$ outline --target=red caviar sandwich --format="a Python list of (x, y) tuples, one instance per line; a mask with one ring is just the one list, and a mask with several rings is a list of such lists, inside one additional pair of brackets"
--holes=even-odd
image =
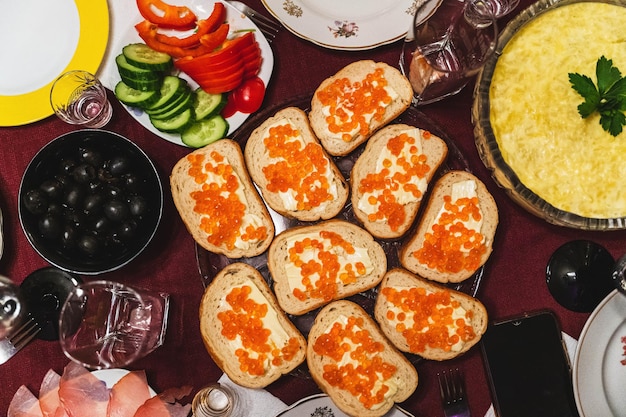
[(274, 290), (280, 305), (288, 314), (301, 315), (324, 305), (331, 301), (349, 296), (375, 287), (381, 280), (387, 270), (387, 259), (384, 250), (367, 231), (344, 220), (329, 220), (310, 226), (301, 226), (289, 229), (279, 234), (272, 243), (268, 252), (268, 266), (274, 282)]
[(453, 358), (467, 351), (479, 341), (487, 328), (488, 318), (486, 309), (477, 299), (465, 294), (416, 276), (403, 269), (398, 268), (388, 271), (381, 283), (375, 306), (375, 317), (385, 335), (399, 350), (434, 360), (445, 360)]
[(322, 309), (317, 316), (308, 336), (307, 357), (308, 368), (314, 380), (342, 411), (351, 416), (368, 417), (384, 416), (396, 403), (406, 400), (416, 389), (418, 382), (418, 376), (414, 367), (383, 335), (373, 319), (358, 305), (350, 301), (340, 300), (331, 303)]
[(351, 174), (352, 189), (351, 194), (352, 207), (357, 218), (373, 236), (384, 239), (400, 237), (410, 228), (417, 216), (418, 210), (426, 192), (431, 179), (438, 168), (446, 158), (448, 151), (446, 143), (440, 138), (427, 131), (403, 124), (387, 125), (373, 135), (368, 141), (365, 149), (354, 164)]
[(473, 175), (465, 171), (450, 171), (442, 176), (435, 184), (425, 210), (416, 231), (399, 250), (400, 263), (408, 270), (422, 277), (443, 283), (450, 282), (454, 283), (463, 281), (473, 275), (487, 260), (491, 254), (494, 237), (498, 222), (498, 211), (495, 201), (482, 182)]
[(237, 143), (228, 139), (222, 139), (186, 155), (176, 163), (170, 176), (170, 182), (173, 200), (178, 211), (187, 228), (197, 243), (207, 250), (231, 258), (251, 257), (263, 253), (269, 246), (274, 236), (274, 225), (267, 209), (256, 190), (246, 170), (242, 151)]
[(347, 200), (349, 187), (339, 170), (328, 156), (311, 130), (308, 119), (304, 111), (294, 107), (287, 107), (268, 119), (252, 132), (245, 146), (244, 154), (248, 170), (253, 180), (259, 187), (263, 196), (269, 207), (284, 216), (304, 221), (313, 221), (332, 218), (342, 210)]
[(368, 60), (362, 60), (350, 64), (322, 82), (313, 95), (309, 116), (312, 128), (328, 153), (334, 156), (345, 156), (368, 139), (375, 131), (387, 124), (401, 114), (410, 106), (413, 95), (413, 91), (409, 82), (399, 70), (385, 63)]
[(237, 262), (227, 266), (218, 273), (206, 289), (200, 304), (200, 329), (205, 346), (215, 362), (234, 382), (242, 386), (254, 388), (264, 388), (305, 361), (306, 341), (278, 305), (272, 292), (260, 273), (248, 264)]

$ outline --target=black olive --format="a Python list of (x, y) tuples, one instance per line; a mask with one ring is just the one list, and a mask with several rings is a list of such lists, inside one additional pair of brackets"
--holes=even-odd
[(90, 194), (85, 197), (83, 204), (83, 209), (87, 215), (91, 215), (99, 212), (102, 208), (104, 200), (104, 196), (101, 194)]
[(45, 181), (40, 185), (40, 189), (45, 193), (50, 200), (58, 200), (62, 197), (63, 193), (63, 185), (56, 179), (50, 179)]
[(77, 184), (73, 184), (66, 189), (65, 198), (65, 204), (70, 207), (74, 208), (79, 206), (82, 202), (85, 193), (83, 189), (79, 186)]
[(40, 232), (44, 238), (52, 240), (56, 238), (61, 235), (63, 228), (62, 222), (59, 217), (51, 214), (47, 214), (40, 218), (38, 224)]
[(141, 191), (141, 182), (138, 176), (136, 175), (131, 173), (124, 176), (124, 183), (127, 190), (128, 191), (134, 193)]
[(58, 216), (63, 216), (64, 214), (64, 209), (59, 203), (55, 202), (50, 202), (47, 209), (47, 213)]
[(60, 163), (59, 168), (60, 166), (60, 172), (63, 173), (67, 174), (71, 174), (71, 173), (76, 165), (77, 165), (76, 161), (70, 158), (63, 158)]
[(129, 209), (127, 204), (120, 200), (116, 199), (112, 199), (104, 204), (104, 212), (107, 217), (111, 220), (115, 222), (120, 222), (125, 221), (129, 214)]
[(118, 230), (118, 235), (121, 240), (125, 241), (129, 241), (135, 237), (137, 229), (137, 223), (131, 219), (126, 221), (121, 224)]
[(111, 228), (111, 220), (104, 216), (96, 219), (93, 224), (93, 231), (95, 235), (102, 236), (108, 234)]
[(35, 215), (39, 215), (45, 213), (48, 208), (48, 200), (45, 194), (42, 190), (38, 189), (34, 189), (28, 191), (24, 196), (23, 201), (24, 205), (28, 211)]
[(129, 206), (131, 214), (136, 217), (141, 217), (147, 212), (148, 206), (146, 201), (144, 197), (139, 195), (135, 195), (130, 197), (128, 203), (129, 201)]
[(83, 235), (78, 239), (77, 244), (78, 248), (84, 253), (91, 256), (95, 255), (98, 251), (100, 246), (100, 242), (96, 237), (89, 235)]
[(67, 224), (71, 225), (78, 230), (82, 230), (87, 227), (87, 223), (84, 214), (80, 212), (72, 210), (67, 210), (65, 215), (65, 219)]
[(89, 164), (84, 163), (77, 166), (72, 172), (73, 179), (80, 184), (87, 184), (96, 178), (96, 171), (94, 167)]
[(120, 176), (124, 174), (128, 173), (131, 167), (131, 163), (130, 159), (126, 156), (114, 156), (108, 165), (108, 169), (112, 175), (116, 176)]
[(94, 167), (98, 167), (102, 165), (103, 161), (103, 158), (99, 151), (89, 148), (80, 148), (80, 160)]
[(117, 186), (113, 185), (109, 185), (104, 191), (105, 196), (106, 196), (113, 199), (122, 199), (124, 194), (124, 193), (123, 189)]
[(75, 227), (69, 224), (66, 224), (63, 229), (61, 236), (61, 243), (64, 248), (68, 249), (75, 248), (77, 241), (77, 236), (78, 234)]

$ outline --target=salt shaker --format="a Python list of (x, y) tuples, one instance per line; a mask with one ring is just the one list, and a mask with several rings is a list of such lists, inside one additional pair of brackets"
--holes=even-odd
[(195, 396), (192, 402), (192, 411), (194, 417), (245, 417), (237, 393), (228, 387), (219, 383), (215, 383), (207, 386), (200, 390)]

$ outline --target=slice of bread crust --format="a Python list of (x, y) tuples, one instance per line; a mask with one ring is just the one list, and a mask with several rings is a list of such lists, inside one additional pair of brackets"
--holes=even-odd
[[(394, 268), (387, 273), (381, 283), (374, 310), (375, 318), (383, 332), (392, 343), (401, 351), (418, 355), (426, 359), (440, 361), (454, 358), (466, 352), (472, 347), (479, 342), (488, 325), (488, 315), (483, 303), (468, 295), (417, 276), (401, 268)], [(387, 314), (390, 310), (390, 303), (382, 292), (385, 287), (420, 287), (430, 291), (437, 291), (444, 290), (450, 292), (452, 300), (459, 301), (462, 307), (467, 311), (472, 311), (471, 325), (476, 337), (469, 341), (465, 342), (459, 350), (451, 350), (447, 352), (443, 349), (427, 346), (423, 352), (413, 352), (404, 336), (390, 322), (387, 318)]]
[[(415, 390), (418, 384), (418, 374), (414, 367), (384, 336), (376, 323), (361, 307), (354, 303), (346, 300), (334, 301), (322, 309), (316, 317), (308, 337), (307, 356), (307, 363), (311, 375), (318, 385), (342, 411), (351, 416), (368, 417), (377, 417), (385, 415), (394, 405), (394, 403), (405, 401)], [(390, 391), (396, 390), (381, 403), (376, 404), (376, 408), (369, 409), (365, 407), (358, 397), (353, 395), (347, 390), (332, 386), (324, 377), (324, 366), (337, 363), (332, 357), (316, 353), (314, 347), (316, 340), (327, 332), (334, 322), (343, 317), (358, 317), (363, 319), (363, 330), (367, 330), (374, 341), (380, 343), (384, 346), (384, 351), (379, 353), (384, 362), (394, 365), (396, 370), (389, 380), (385, 381), (390, 387)]]
[[(269, 246), (274, 236), (275, 230), (273, 222), (267, 209), (260, 197), (250, 178), (245, 165), (242, 151), (238, 143), (229, 139), (223, 139), (196, 150), (179, 160), (175, 165), (170, 176), (170, 184), (174, 203), (185, 225), (196, 242), (208, 251), (224, 255), (230, 258), (252, 257), (263, 253)], [(205, 183), (198, 184), (190, 174), (192, 167), (191, 159), (197, 156), (204, 156), (204, 163), (213, 160), (212, 153), (216, 152), (224, 157), (233, 169), (238, 178), (247, 202), (246, 214), (254, 214), (260, 218), (262, 224), (266, 229), (266, 238), (253, 242), (247, 247), (238, 247), (228, 248), (226, 244), (218, 245), (212, 243), (208, 240), (209, 236), (200, 226), (202, 219), (207, 216), (194, 210), (196, 203), (191, 194), (201, 190)]]
[(274, 291), (280, 305), (288, 314), (301, 315), (327, 304), (331, 300), (310, 297), (302, 301), (295, 296), (289, 282), (286, 264), (290, 263), (289, 240), (295, 237), (313, 236), (319, 239), (319, 232), (324, 231), (329, 231), (337, 233), (354, 247), (366, 248), (373, 268), (371, 272), (364, 276), (358, 276), (355, 282), (346, 284), (338, 283), (335, 299), (344, 298), (370, 289), (379, 284), (387, 269), (387, 258), (382, 246), (366, 231), (358, 226), (346, 221), (333, 219), (308, 226), (300, 226), (289, 229), (279, 234), (274, 240), (268, 251), (268, 266), (274, 282)]
[[(478, 178), (468, 172), (455, 170), (447, 172), (434, 184), (425, 210), (422, 215), (415, 233), (399, 248), (399, 259), (402, 266), (408, 270), (424, 278), (443, 283), (449, 282), (454, 283), (460, 282), (472, 276), (488, 259), (492, 251), (494, 238), (499, 219), (497, 206), (494, 199), (485, 186)], [(457, 272), (450, 272), (433, 269), (419, 262), (413, 253), (424, 245), (425, 234), (431, 230), (431, 224), (436, 218), (444, 204), (444, 196), (450, 195), (454, 183), (460, 182), (470, 180), (475, 182), (479, 205), (482, 215), (482, 224), (479, 232), (484, 236), (485, 250), (480, 259), (479, 266), (472, 270), (462, 269)]]
[[(361, 181), (371, 174), (377, 174), (376, 169), (378, 159), (390, 140), (395, 138), (405, 131), (411, 129), (416, 129), (415, 127), (403, 124), (396, 124), (386, 126), (373, 135), (368, 141), (364, 150), (355, 163), (351, 172), (351, 200), (353, 209), (357, 218), (370, 233), (376, 237), (384, 239), (398, 238), (406, 233), (415, 220), (424, 195), (403, 205), (405, 217), (401, 224), (393, 228), (387, 219), (370, 221), (368, 214), (360, 209), (359, 202), (363, 196), (360, 187)], [(433, 176), (448, 154), (448, 148), (444, 140), (430, 133), (420, 130), (420, 137), (416, 138), (422, 145), (422, 154), (427, 157), (426, 163), (430, 167), (423, 178), (429, 183)], [(403, 190), (392, 192), (395, 196)]]
[[(244, 154), (248, 170), (253, 180), (260, 189), (264, 199), (269, 207), (284, 216), (304, 221), (315, 221), (334, 217), (343, 209), (349, 194), (349, 187), (343, 176), (321, 145), (315, 136), (309, 125), (309, 121), (305, 112), (298, 108), (290, 107), (281, 110), (261, 124), (250, 136), (245, 147)], [(266, 153), (267, 148), (264, 142), (268, 128), (277, 123), (288, 123), (299, 131), (305, 144), (316, 144), (322, 152), (329, 165), (330, 175), (329, 183), (336, 189), (336, 195), (331, 199), (324, 202), (317, 206), (307, 210), (299, 210), (285, 207), (285, 204), (279, 193), (268, 190), (268, 181), (263, 171), (268, 165), (277, 163), (273, 160), (269, 160)], [(301, 175), (301, 180), (312, 173), (310, 172), (300, 174), (297, 169), (289, 169), (288, 175)], [(310, 188), (319, 187), (317, 183), (310, 184)]]
[[(407, 78), (397, 69), (383, 62), (376, 62), (372, 60), (361, 60), (350, 64), (322, 82), (313, 95), (309, 117), (313, 130), (328, 153), (334, 156), (345, 156), (368, 139), (375, 131), (384, 126), (400, 115), (410, 106), (413, 95), (413, 90)], [(385, 109), (385, 113), (381, 120), (371, 119), (366, 135), (359, 132), (353, 133), (351, 140), (347, 141), (330, 133), (324, 110), (324, 106), (319, 97), (320, 92), (325, 90), (336, 80), (346, 78), (353, 84), (357, 82), (361, 83), (368, 74), (372, 74), (378, 68), (383, 68), (387, 86), (394, 90), (397, 95)]]
[[(275, 381), (283, 375), (288, 373), (305, 361), (306, 340), (279, 307), (273, 294), (260, 273), (250, 265), (241, 262), (237, 262), (227, 266), (218, 273), (206, 289), (202, 298), (199, 311), (201, 333), (205, 347), (215, 362), (228, 376), (231, 380), (239, 385), (252, 388), (263, 388)], [(222, 325), (217, 316), (218, 311), (224, 310), (225, 298), (232, 288), (252, 283), (260, 290), (267, 302), (269, 309), (276, 312), (280, 325), (290, 338), (296, 338), (299, 346), (297, 353), (289, 360), (284, 359), (280, 365), (270, 365), (263, 376), (253, 376), (241, 370), (239, 362), (228, 339), (222, 335)]]

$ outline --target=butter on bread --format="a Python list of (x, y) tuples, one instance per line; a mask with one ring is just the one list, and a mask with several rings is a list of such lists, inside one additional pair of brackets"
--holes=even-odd
[[(289, 314), (301, 315), (324, 305), (333, 300), (347, 297), (372, 288), (379, 283), (387, 269), (387, 258), (382, 246), (366, 231), (358, 226), (343, 220), (332, 219), (312, 225), (295, 227), (282, 232), (273, 241), (268, 252), (268, 266), (274, 282), (274, 291), (281, 307)], [(306, 264), (306, 271), (295, 264)], [(321, 274), (327, 281), (319, 281)], [(305, 279), (309, 284), (304, 284)]]
[[(266, 207), (255, 188), (246, 169), (242, 151), (238, 143), (229, 139), (222, 139), (194, 151), (179, 160), (175, 165), (170, 176), (170, 184), (174, 203), (185, 225), (196, 242), (206, 250), (232, 258), (250, 257), (262, 254), (269, 246), (275, 234), (274, 224)], [(237, 182), (236, 191), (227, 190), (226, 181)], [(240, 221), (239, 229), (233, 225)], [(253, 234), (246, 230), (250, 225)], [(211, 191), (215, 186), (220, 189)], [(213, 172), (207, 172), (209, 166)]]
[(281, 110), (265, 121), (251, 133), (245, 147), (244, 154), (249, 173), (260, 190), (268, 206), (284, 216), (304, 221), (315, 221), (334, 217), (343, 209), (348, 197), (349, 186), (332, 160), (327, 154), (310, 128), (308, 118), (305, 112), (295, 107), (289, 107)]
[[(368, 139), (373, 133), (390, 122), (406, 110), (411, 105), (413, 90), (407, 78), (397, 69), (383, 62), (376, 62), (372, 60), (362, 60), (351, 63), (321, 83), (313, 95), (309, 117), (313, 130), (328, 153), (334, 156), (345, 156)], [(344, 113), (337, 116), (335, 108)], [(379, 110), (378, 116), (372, 114)], [(374, 96), (379, 100), (372, 100)]]
[[(239, 385), (252, 388), (263, 388), (294, 369), (305, 361), (306, 341), (278, 305), (272, 292), (260, 273), (248, 264), (237, 262), (227, 266), (218, 273), (206, 289), (202, 298), (199, 311), (201, 334), (206, 348), (217, 365), (227, 374), (230, 379)], [(245, 301), (248, 308), (252, 302), (259, 305), (266, 304), (267, 314), (260, 314), (255, 310), (256, 318), (250, 318), (251, 313), (242, 308)], [(270, 330), (267, 340), (263, 341), (259, 336), (260, 327)], [(248, 345), (262, 342), (263, 348), (255, 349)], [(248, 355), (236, 355), (236, 349), (245, 349)], [(258, 350), (262, 350), (265, 360), (259, 360)], [(254, 333), (243, 342), (241, 335)]]
[[(488, 316), (484, 305), (471, 296), (419, 277), (401, 268), (394, 268), (385, 275), (379, 288), (374, 311), (375, 318), (386, 337), (401, 351), (418, 355), (426, 359), (441, 361), (454, 358), (464, 353), (479, 342), (488, 325)], [(435, 322), (432, 317), (422, 317), (424, 311), (438, 311), (440, 322)], [(464, 319), (464, 326), (460, 327), (457, 320)], [(417, 324), (427, 322), (426, 328)], [(420, 320), (414, 320), (417, 314)], [(397, 331), (404, 327), (404, 332)]]
[[(421, 216), (416, 230), (399, 249), (399, 259), (402, 266), (408, 270), (424, 278), (443, 283), (453, 283), (460, 282), (472, 276), (489, 259), (499, 218), (495, 201), (485, 186), (477, 177), (466, 171), (454, 170), (446, 173), (436, 181), (432, 189), (426, 208)], [(433, 228), (434, 224), (438, 225), (436, 233)]]
[[(428, 132), (415, 127), (403, 124), (393, 124), (382, 128), (369, 139), (363, 152), (354, 164), (351, 174), (351, 197), (352, 207), (357, 218), (373, 236), (384, 239), (397, 238), (405, 234), (415, 221), (419, 208), (433, 176), (448, 154), (448, 148), (444, 140)], [(371, 204), (370, 199), (376, 199), (376, 204)]]
[[(415, 390), (418, 384), (418, 374), (412, 364), (384, 336), (374, 320), (359, 306), (351, 301), (339, 300), (329, 304), (320, 311), (316, 317), (308, 336), (307, 355), (307, 363), (311, 375), (319, 386), (343, 412), (351, 416), (370, 417), (379, 417), (385, 415), (396, 403), (406, 400)], [(367, 356), (364, 361), (351, 357), (350, 352), (354, 352), (358, 347), (362, 348), (360, 356)], [(333, 376), (332, 380), (325, 379), (327, 374)], [(378, 392), (385, 394), (377, 399)], [(340, 351), (348, 346), (348, 351)], [(338, 387), (337, 380), (341, 381)]]

